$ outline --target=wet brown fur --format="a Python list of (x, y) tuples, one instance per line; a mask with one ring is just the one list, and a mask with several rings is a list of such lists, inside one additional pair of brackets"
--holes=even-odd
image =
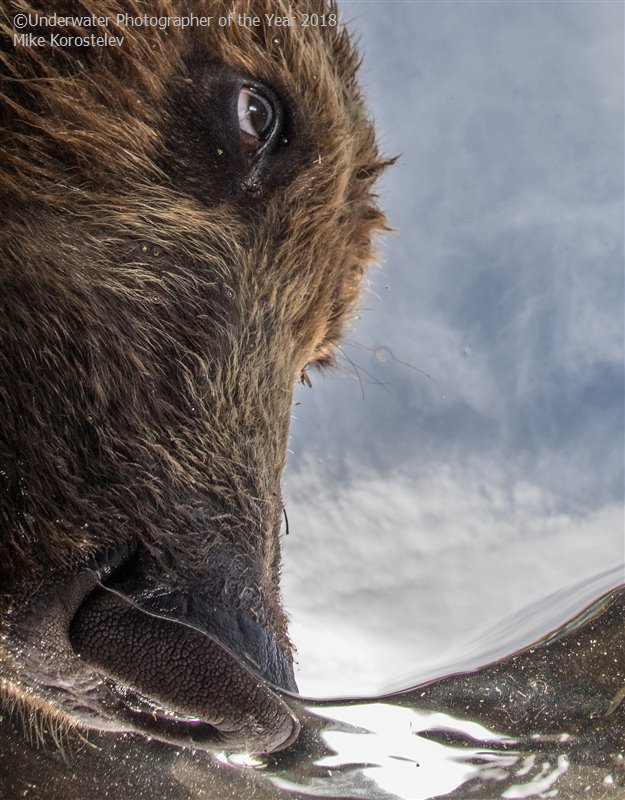
[[(4, 218), (0, 247), (0, 405), (1, 433), (0, 558), (1, 613), (6, 617), (13, 604), (31, 596), (54, 574), (74, 571), (104, 545), (135, 536), (149, 548), (174, 583), (178, 574), (201, 573), (225, 540), (261, 568), (254, 577), (268, 603), (268, 623), (287, 650), (289, 646), (279, 589), (280, 476), (284, 465), (293, 387), (307, 364), (331, 365), (335, 348), (354, 311), (366, 267), (372, 258), (371, 237), (386, 225), (371, 191), (382, 166), (355, 80), (357, 60), (344, 28), (246, 28), (235, 26), (216, 29), (108, 29), (127, 38), (122, 48), (59, 50), (2, 46), (0, 200)], [(265, 189), (231, 198), (219, 170), (229, 157), (230, 141), (205, 153), (207, 174), (216, 176), (217, 198), (194, 168), (204, 142), (190, 140), (181, 110), (197, 99), (194, 68), (205, 61), (231, 68), (272, 88), (287, 108), (291, 135), (287, 167)], [(336, 12), (331, 3), (281, 0), (196, 3), (85, 2), (47, 3), (42, 13), (150, 14), (166, 16), (181, 14)], [(14, 653), (0, 652), (5, 691), (35, 706), (45, 703), (35, 689), (18, 684)], [(34, 9), (22, 1), (3, 5), (4, 34), (13, 33), (5, 15)]]

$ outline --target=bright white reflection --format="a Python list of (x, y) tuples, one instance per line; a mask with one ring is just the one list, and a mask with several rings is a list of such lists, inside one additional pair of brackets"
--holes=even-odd
[[(501, 741), (506, 738), (475, 723), (463, 721), (441, 713), (425, 713), (380, 703), (361, 706), (323, 708), (323, 716), (363, 729), (368, 732), (327, 731), (323, 734), (327, 744), (337, 753), (317, 761), (318, 766), (333, 768), (346, 765), (372, 764), (362, 769), (363, 775), (372, 780), (385, 792), (405, 800), (422, 800), (447, 794), (472, 778), (495, 779), (506, 777), (506, 770), (519, 760), (518, 754), (509, 752), (503, 755), (479, 748), (454, 747), (422, 738), (419, 733), (426, 730), (450, 730), (477, 740)], [(319, 714), (321, 710), (312, 708), (311, 712)]]
[[(501, 796), (503, 798), (513, 798), (516, 800), (535, 796), (546, 797), (551, 795), (545, 794), (556, 782), (561, 775), (568, 769), (569, 763), (568, 758), (564, 755), (560, 755), (557, 765), (554, 769), (549, 762), (542, 763), (541, 773), (533, 779), (530, 783), (513, 785), (504, 791)], [(519, 771), (519, 775), (524, 774)]]
[(258, 769), (264, 769), (267, 765), (261, 760), (259, 758), (248, 753), (233, 753), (227, 754), (222, 752), (215, 755), (216, 759), (221, 763), (233, 766)]

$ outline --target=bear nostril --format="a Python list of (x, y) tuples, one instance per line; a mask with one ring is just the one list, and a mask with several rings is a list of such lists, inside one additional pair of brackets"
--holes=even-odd
[(89, 562), (88, 567), (96, 573), (100, 581), (108, 580), (115, 575), (118, 581), (121, 575), (132, 570), (136, 561), (138, 552), (137, 542), (131, 539), (117, 544), (112, 544), (95, 554)]
[(271, 753), (288, 747), (299, 735), (299, 723), (282, 699), (263, 681), (254, 675), (233, 655), (208, 635), (189, 626), (145, 612), (115, 593), (101, 588), (91, 593), (79, 608), (71, 623), (69, 636), (72, 647), (86, 664), (117, 683), (147, 698), (157, 707), (163, 708), (167, 716), (185, 720), (199, 720), (216, 728), (216, 744), (227, 749), (243, 748), (252, 753)]

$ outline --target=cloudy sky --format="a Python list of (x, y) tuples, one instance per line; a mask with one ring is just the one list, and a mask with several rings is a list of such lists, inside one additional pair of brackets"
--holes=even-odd
[[(285, 488), (291, 535), (285, 541), (285, 596), (297, 648), (300, 691), (319, 696), (371, 693), (398, 682), (407, 685), (440, 664), (459, 663), (488, 651), (482, 632), (499, 624), (499, 647), (512, 649), (532, 632), (546, 631), (623, 578), (623, 4), (615, 2), (472, 2), (386, 2), (342, 2), (342, 11), (359, 40), (363, 58), (362, 80), (384, 153), (400, 157), (380, 185), (381, 201), (398, 235), (381, 241), (382, 267), (373, 271), (358, 319), (343, 348), (341, 370), (327, 377), (312, 374), (313, 388), (301, 387), (296, 397)], [(518, 614), (532, 603), (531, 620), (518, 627)]]

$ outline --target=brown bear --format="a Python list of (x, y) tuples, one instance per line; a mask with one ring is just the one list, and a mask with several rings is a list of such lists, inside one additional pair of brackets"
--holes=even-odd
[(281, 475), (284, 465), (293, 389), (306, 367), (332, 365), (336, 345), (355, 308), (375, 233), (386, 227), (372, 189), (383, 166), (356, 82), (357, 58), (334, 4), (323, 0), (225, 0), (221, 1), (55, 0), (38, 9), (7, 0), (2, 3), (0, 319), (0, 599), (2, 700), (25, 714), (102, 731), (138, 731), (166, 741), (267, 752), (283, 749), (297, 738), (298, 723), (274, 688), (296, 690), (286, 619), (280, 600)]

